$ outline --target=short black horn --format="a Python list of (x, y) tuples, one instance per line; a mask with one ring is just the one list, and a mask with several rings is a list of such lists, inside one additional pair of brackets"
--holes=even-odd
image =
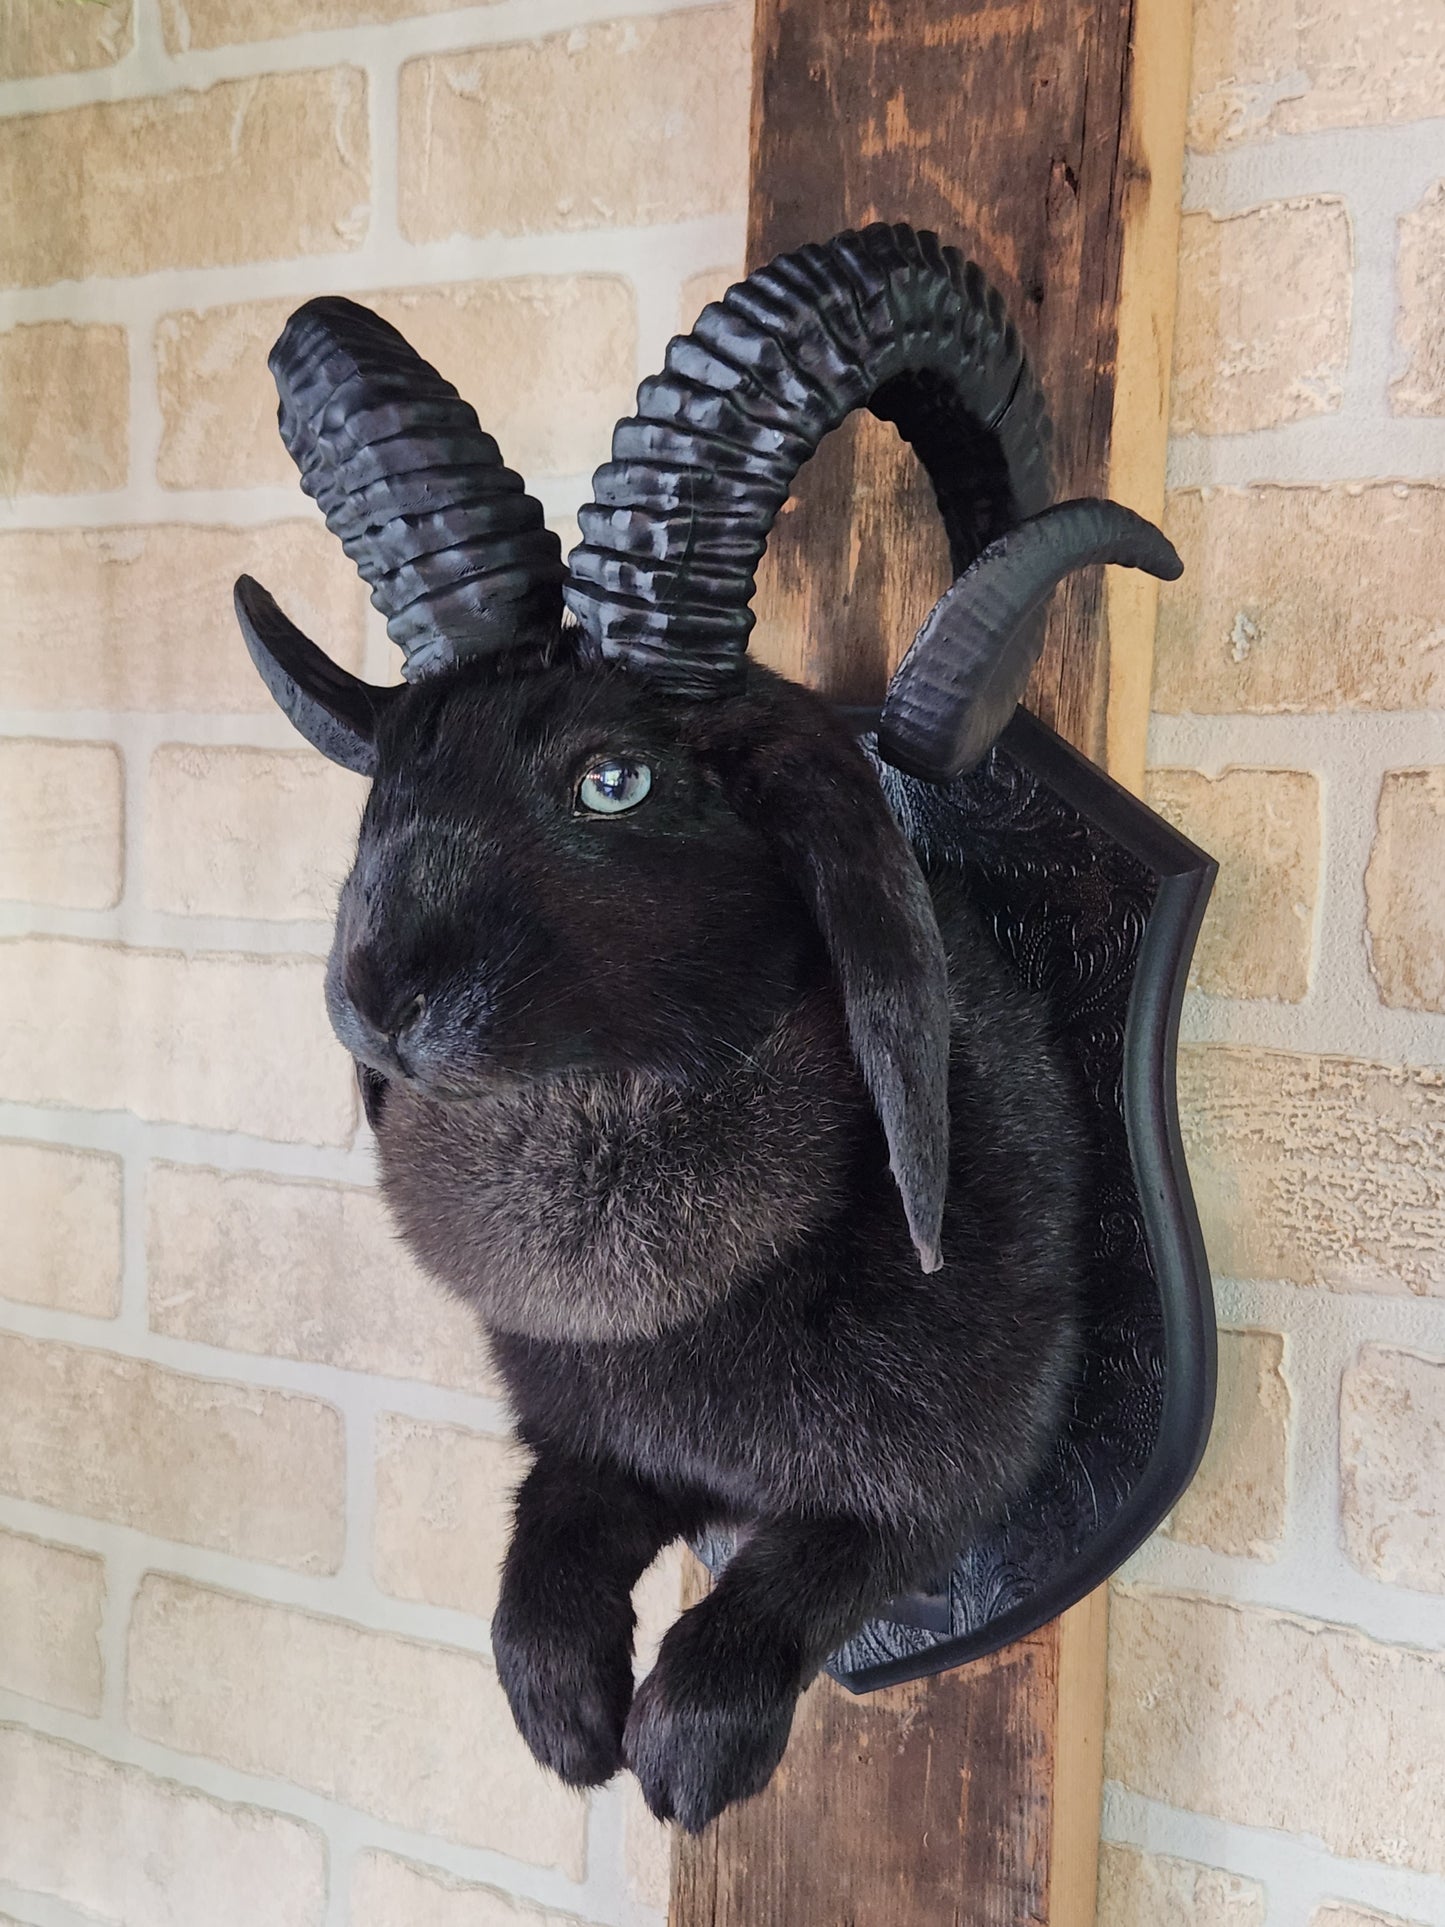
[(306, 303), (287, 323), (269, 358), (280, 397), (279, 432), (301, 473), (302, 488), (314, 498), (369, 586), (393, 641), (405, 652), (408, 681), (467, 657), (553, 644), (562, 615), (560, 546), (519, 476), (505, 467), (495, 440), (482, 430), (472, 407), (382, 318), (350, 300), (331, 296)]
[(977, 765), (1012, 716), (1041, 650), (1043, 605), (1055, 587), (1074, 569), (1107, 562), (1137, 568), (1168, 581), (1183, 573), (1177, 551), (1156, 527), (1130, 510), (1107, 501), (1079, 500), (1059, 504), (1024, 522), (992, 543), (936, 603), (890, 683), (878, 728), (878, 750), (891, 764), (934, 781), (947, 780)]
[(581, 511), (582, 542), (569, 558), (565, 600), (581, 623), (590, 653), (639, 669), (679, 696), (726, 695), (742, 680), (756, 568), (797, 472), (828, 432), (861, 405), (894, 424), (923, 461), (936, 491), (957, 575), (988, 545), (1050, 500), (1049, 431), (1041, 395), (1000, 299), (979, 270), (931, 233), (881, 224), (776, 258), (705, 309), (693, 332), (670, 343), (663, 373), (641, 385), (635, 416), (618, 423), (610, 462), (594, 478), (595, 500)]

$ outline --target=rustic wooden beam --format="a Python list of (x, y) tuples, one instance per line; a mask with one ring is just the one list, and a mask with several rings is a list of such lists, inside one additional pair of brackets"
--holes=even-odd
[[(1176, 305), (1181, 192), (1192, 36), (1192, 0), (1135, 0), (1127, 108), (1128, 164), (1121, 210), (1123, 237), (1116, 322), (1116, 365), (1108, 477), (1111, 496), (1156, 521), (1163, 519), (1171, 371)], [(1111, 774), (1137, 794), (1143, 792), (1159, 583), (1138, 571), (1111, 570), (1104, 576), (1108, 641), (1105, 763)]]
[[(1059, 496), (1106, 492), (1157, 518), (1161, 505), (1190, 18), (1187, 0), (757, 0), (749, 262), (879, 217), (932, 227), (977, 259), (1004, 294), (1039, 370), (1055, 416)], [(769, 1789), (674, 1854), (673, 1927), (1093, 1927), (1102, 1744), (1106, 1607), (1103, 1593), (994, 1658), (931, 1680), (854, 1699), (824, 1679), (803, 1699), (786, 1759)], [(759, 585), (757, 652), (791, 674), (853, 701), (877, 699), (890, 669), (949, 576), (942, 531), (925, 482), (891, 427), (856, 417), (806, 467), (775, 532)], [(1108, 587), (1087, 571), (1058, 594), (1029, 706), (1135, 788), (1142, 782), (1154, 614), (1153, 585), (1118, 571)]]

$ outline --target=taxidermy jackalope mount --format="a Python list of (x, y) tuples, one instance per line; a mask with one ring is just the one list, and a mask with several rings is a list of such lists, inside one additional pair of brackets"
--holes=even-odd
[[(235, 604), (255, 666), (297, 729), (328, 757), (373, 779), (327, 971), (328, 1011), (357, 1071), (390, 1210), (421, 1263), (477, 1308), (530, 1451), (491, 1638), (518, 1728), (539, 1760), (579, 1787), (632, 1768), (654, 1813), (696, 1830), (774, 1772), (803, 1686), (891, 1600), (930, 1587), (1029, 1487), (1059, 1437), (1081, 1369), (1090, 1101), (1042, 998), (1005, 954), (962, 870), (927, 833), (927, 800), (984, 763), (1015, 710), (1040, 645), (1042, 603), (1068, 571), (1105, 561), (1177, 576), (1175, 551), (1147, 521), (1105, 501), (1052, 502), (1042, 396), (996, 292), (935, 235), (880, 224), (774, 260), (709, 305), (619, 426), (569, 561), (471, 408), (384, 320), (345, 299), (312, 300), (290, 319), (272, 355), (284, 442), (405, 655), (403, 684), (372, 688), (339, 668), (247, 577)], [(860, 405), (895, 424), (931, 474), (958, 578), (928, 616), (892, 682), (869, 744), (824, 699), (747, 659), (754, 572), (796, 472), (828, 431)], [(632, 1591), (662, 1547), (721, 1530), (732, 1547), (715, 1589), (670, 1628), (652, 1672), (634, 1686)]]

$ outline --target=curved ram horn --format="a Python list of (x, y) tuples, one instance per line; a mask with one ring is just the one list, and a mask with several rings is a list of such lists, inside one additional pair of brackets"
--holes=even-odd
[(372, 686), (337, 665), (287, 617), (267, 591), (249, 575), (242, 575), (235, 584), (234, 608), (250, 656), (273, 698), (300, 733), (329, 759), (370, 778), (376, 771), (375, 731), (381, 713), (397, 694), (397, 689)]
[(584, 650), (636, 667), (678, 696), (707, 697), (735, 690), (743, 677), (755, 573), (771, 527), (798, 470), (824, 436), (858, 406), (894, 423), (930, 472), (958, 574), (1014, 524), (1044, 508), (1050, 498), (1049, 431), (1041, 395), (1000, 299), (977, 268), (929, 233), (881, 223), (775, 259), (706, 307), (693, 332), (670, 343), (663, 372), (639, 389), (636, 415), (617, 424), (610, 461), (594, 477), (595, 501), (580, 512), (583, 541), (570, 555), (564, 597), (584, 629)]
[(473, 408), (381, 317), (349, 300), (332, 297), (310, 301), (292, 315), (269, 357), (280, 397), (279, 422), (282, 439), (301, 472), (301, 485), (317, 502), (369, 586), (392, 639), (405, 652), (408, 681), (466, 657), (555, 645), (562, 611), (560, 546), (519, 477), (504, 466), (495, 440), (482, 431)]
[(878, 727), (878, 752), (899, 768), (934, 781), (946, 780), (976, 766), (1012, 716), (1042, 646), (1042, 622), (1035, 619), (1052, 591), (1071, 571), (1090, 564), (1113, 563), (1140, 569), (1166, 581), (1180, 576), (1183, 566), (1172, 544), (1155, 526), (1128, 509), (1106, 501), (1080, 500), (1057, 505), (1015, 527), (988, 547), (934, 606), (890, 683)]

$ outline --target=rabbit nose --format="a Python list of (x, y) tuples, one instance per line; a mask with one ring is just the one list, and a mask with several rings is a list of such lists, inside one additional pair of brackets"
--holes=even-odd
[(422, 1017), (426, 1016), (426, 999), (420, 990), (395, 1010), (387, 1022), (387, 1041), (397, 1056), (397, 1063), (409, 1073), (417, 1067), (407, 1055), (408, 1046), (416, 1045), (416, 1035), (422, 1026)]
[(347, 958), (342, 980), (346, 999), (353, 1013), (373, 1039), (393, 1044), (414, 1028), (426, 1010), (426, 997), (408, 986), (398, 994), (393, 973), (367, 951), (357, 951)]
[(398, 1053), (410, 1034), (414, 1033), (426, 1011), (427, 1001), (424, 994), (418, 993), (405, 1001), (394, 1011), (384, 1026), (387, 1035)]

